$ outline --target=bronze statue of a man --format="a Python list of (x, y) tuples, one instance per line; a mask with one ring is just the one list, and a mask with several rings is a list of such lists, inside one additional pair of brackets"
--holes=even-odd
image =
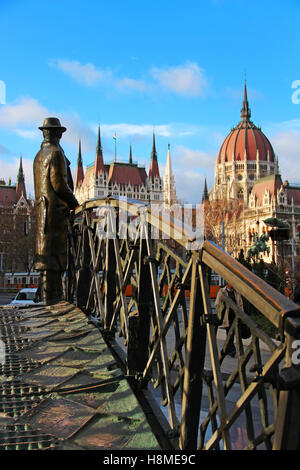
[(65, 129), (57, 118), (49, 117), (44, 120), (43, 126), (38, 128), (42, 130), (44, 139), (40, 150), (35, 157), (33, 166), (34, 174), (35, 200), (37, 211), (37, 229), (36, 250), (35, 269), (41, 272), (41, 300), (47, 304), (53, 303), (62, 299), (63, 294), (62, 283), (62, 275), (66, 268), (67, 262), (67, 242), (68, 220), (71, 210), (77, 206), (78, 202), (73, 193), (73, 182), (69, 163), (59, 143)]

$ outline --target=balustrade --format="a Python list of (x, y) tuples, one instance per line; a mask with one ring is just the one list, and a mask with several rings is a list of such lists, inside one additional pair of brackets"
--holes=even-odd
[[(96, 323), (111, 346), (117, 341), (125, 353), (125, 365), (128, 376), (137, 388), (153, 387), (160, 391), (161, 405), (168, 410), (168, 425), (173, 444), (180, 449), (234, 449), (238, 448), (257, 449), (299, 449), (300, 445), (300, 376), (295, 347), (299, 338), (300, 324), (300, 308), (267, 284), (213, 243), (201, 240), (203, 233), (193, 231), (174, 218), (168, 218), (157, 209), (138, 202), (127, 202), (114, 197), (101, 200), (90, 200), (76, 211), (69, 237), (69, 259), (66, 277), (66, 293), (68, 300), (75, 303)], [(220, 331), (209, 288), (211, 270), (229, 282), (245, 301), (243, 309), (224, 294), (222, 300), (234, 313), (234, 320), (221, 348), (218, 336)], [(276, 328), (278, 339), (269, 337), (256, 323), (245, 307), (246, 303), (254, 308)], [(235, 339), (236, 357), (231, 359), (226, 353), (226, 347), (232, 335)], [(248, 339), (243, 339), (243, 324), (251, 331)]]

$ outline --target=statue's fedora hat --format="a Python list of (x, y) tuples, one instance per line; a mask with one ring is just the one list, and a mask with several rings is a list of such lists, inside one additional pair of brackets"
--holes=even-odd
[(63, 126), (62, 127), (59, 119), (54, 117), (47, 117), (49, 118), (45, 118), (42, 126), (38, 128), (40, 129), (40, 130), (52, 128), (61, 129), (62, 133), (66, 131), (66, 127)]

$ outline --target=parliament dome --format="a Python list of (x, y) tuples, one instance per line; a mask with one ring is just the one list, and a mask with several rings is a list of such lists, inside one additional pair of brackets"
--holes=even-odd
[(241, 110), (241, 120), (237, 126), (231, 130), (224, 141), (220, 149), (218, 157), (218, 164), (243, 161), (246, 161), (275, 162), (275, 156), (273, 148), (270, 142), (260, 128), (258, 127), (250, 120), (251, 114), (247, 98), (247, 91), (246, 84), (245, 82), (243, 106)]

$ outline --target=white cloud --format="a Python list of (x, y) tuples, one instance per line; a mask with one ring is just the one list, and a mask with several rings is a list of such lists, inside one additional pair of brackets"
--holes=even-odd
[(191, 169), (198, 170), (202, 170), (204, 169), (209, 171), (214, 171), (215, 160), (216, 156), (215, 155), (211, 155), (207, 153), (200, 150), (193, 150), (188, 148), (184, 146), (176, 146), (172, 154), (172, 158), (175, 166)]
[(172, 127), (168, 124), (155, 126), (147, 124), (140, 124), (117, 123), (115, 124), (101, 124), (101, 134), (106, 137), (111, 137), (116, 131), (117, 137), (134, 136), (148, 136), (152, 135), (154, 130), (155, 135), (163, 136), (167, 137), (171, 135), (172, 131)]
[(300, 131), (291, 129), (276, 133), (271, 140), (276, 155), (278, 155), (280, 172), (283, 180), (287, 180), (290, 182), (294, 182), (300, 183)]
[(204, 76), (204, 72), (196, 63), (188, 62), (185, 65), (166, 68), (159, 68), (153, 67), (151, 71), (152, 77), (162, 85), (162, 87), (168, 90), (182, 95), (193, 96), (199, 96), (203, 94), (207, 86), (207, 81)]
[(180, 170), (176, 168), (173, 168), (177, 196), (180, 202), (185, 203), (191, 203), (193, 204), (201, 202), (203, 193), (205, 175), (199, 172), (191, 170)]
[(30, 139), (36, 140), (41, 135), (39, 130), (34, 129), (15, 129), (15, 132), (22, 137), (26, 139)]
[(49, 65), (56, 67), (61, 70), (67, 75), (71, 76), (76, 81), (87, 86), (92, 86), (100, 82), (106, 82), (112, 79), (112, 71), (108, 68), (103, 70), (98, 68), (92, 63), (82, 64), (78, 61), (72, 61), (64, 59), (58, 59), (49, 62)]
[(296, 182), (300, 183), (300, 119), (292, 119), (290, 120), (276, 123), (272, 122), (265, 125), (266, 134), (270, 140), (271, 143), (278, 158), (280, 172), (283, 180), (287, 180), (291, 182)]
[(95, 150), (95, 134), (92, 129), (90, 125), (83, 122), (77, 112), (72, 113), (69, 112), (61, 114), (60, 113), (56, 114), (60, 119), (61, 123), (68, 129), (63, 135), (62, 139), (62, 143), (66, 142), (72, 146), (78, 147), (79, 137), (82, 141), (82, 148), (83, 152)]
[(1, 144), (0, 145), (0, 155), (10, 155), (11, 153), (11, 152), (8, 148)]
[[(141, 140), (145, 137), (152, 136), (154, 130), (155, 136), (170, 137), (188, 137), (197, 135), (202, 136), (210, 134), (210, 140), (217, 140), (219, 144), (219, 136), (215, 134), (212, 130), (204, 126), (199, 126), (182, 123), (171, 123), (158, 125), (146, 124), (116, 123), (110, 124), (103, 123), (101, 126), (101, 135), (105, 137), (111, 137), (116, 131), (117, 137), (121, 138), (130, 136), (135, 138), (137, 140)], [(98, 125), (93, 125), (94, 132), (97, 132)]]
[[(33, 161), (29, 159), (25, 158), (22, 158), (22, 164), (24, 172), (25, 181), (27, 194), (28, 198), (30, 196), (34, 197), (34, 191), (33, 170)], [(19, 159), (17, 159), (17, 165), (19, 169)]]
[(34, 125), (41, 125), (44, 119), (48, 114), (47, 109), (38, 103), (38, 101), (33, 98), (29, 97), (22, 97), (18, 100), (11, 104), (7, 104), (0, 107), (0, 127), (7, 129), (16, 129), (22, 127), (26, 128), (31, 127)]
[(57, 113), (53, 110), (49, 110), (40, 104), (36, 99), (29, 97), (21, 97), (20, 99), (11, 104), (7, 104), (0, 107), (0, 128), (13, 132), (25, 139), (41, 140), (42, 134), (38, 128), (43, 122), (46, 117), (55, 116), (59, 118), (62, 124), (67, 128), (67, 132), (63, 134), (63, 141), (73, 146), (77, 146), (80, 136), (84, 142), (84, 146), (86, 151), (94, 150), (95, 144), (94, 142), (95, 138), (94, 134), (89, 125), (84, 124), (81, 120), (80, 116), (76, 113)]
[(214, 170), (215, 156), (199, 150), (193, 150), (183, 146), (177, 146), (171, 152), (173, 171), (174, 172), (177, 195), (181, 202), (193, 203), (197, 203), (201, 202), (204, 186), (204, 179), (206, 178), (209, 189), (212, 187), (214, 179)]
[(142, 80), (127, 77), (119, 78), (114, 74), (110, 68), (101, 69), (97, 67), (92, 63), (82, 64), (78, 61), (72, 61), (65, 59), (58, 59), (49, 62), (49, 65), (57, 68), (67, 75), (68, 75), (76, 81), (86, 86), (93, 86), (99, 84), (106, 84), (114, 87), (121, 91), (145, 91), (147, 88), (147, 84)]
[(268, 128), (270, 131), (271, 132), (280, 132), (284, 130), (290, 131), (291, 130), (300, 130), (300, 119), (291, 119), (291, 120), (280, 122), (274, 123), (270, 123), (268, 124)]
[(155, 90), (164, 89), (181, 95), (192, 96), (201, 96), (204, 92), (207, 86), (207, 81), (204, 75), (204, 71), (195, 63), (191, 62), (187, 62), (183, 65), (166, 68), (160, 68), (154, 67), (148, 72), (149, 78), (144, 80), (130, 77), (119, 77), (108, 67), (104, 69), (96, 67), (93, 63), (82, 64), (78, 61), (73, 61), (66, 59), (56, 59), (49, 62), (49, 65), (58, 69), (78, 82), (86, 86), (93, 86), (101, 83), (108, 85), (122, 92), (128, 92), (132, 91), (143, 92), (152, 92)]
[(132, 79), (132, 78), (125, 77), (125, 78), (118, 80), (114, 81), (117, 88), (121, 91), (130, 91), (135, 90), (141, 92), (145, 91), (149, 88), (145, 81), (141, 80)]
[[(66, 142), (71, 145), (76, 147), (80, 137), (84, 146), (83, 151), (94, 151), (95, 145), (95, 136), (98, 126), (83, 122), (80, 116), (75, 112), (58, 113), (53, 110), (49, 110), (32, 97), (22, 97), (12, 103), (8, 103), (0, 108), (0, 128), (13, 132), (25, 139), (34, 140), (41, 140), (41, 133), (38, 127), (41, 126), (45, 118), (49, 116), (55, 116), (59, 118), (62, 124), (67, 127), (67, 132), (63, 134), (63, 138), (62, 142)], [(179, 123), (160, 124), (162, 125), (121, 123), (105, 124), (101, 124), (101, 136), (111, 138), (115, 131), (118, 139), (129, 136), (136, 140), (141, 140), (152, 135), (154, 130), (156, 136), (169, 137), (175, 136), (178, 137), (191, 136), (203, 131), (202, 127)]]

